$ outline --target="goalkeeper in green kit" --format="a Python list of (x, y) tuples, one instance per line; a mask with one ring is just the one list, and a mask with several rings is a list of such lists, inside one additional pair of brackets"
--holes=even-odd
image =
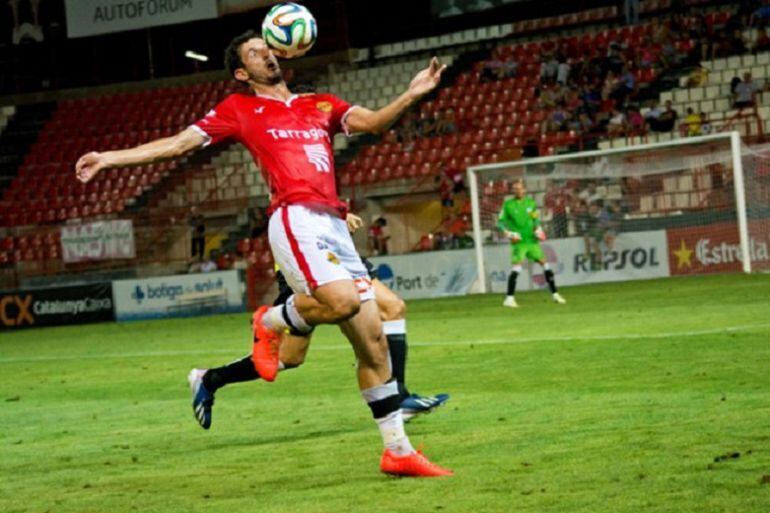
[(505, 307), (518, 308), (515, 298), (516, 279), (522, 270), (522, 262), (526, 258), (531, 262), (536, 262), (541, 265), (554, 302), (565, 305), (566, 301), (557, 291), (554, 276), (539, 242), (546, 239), (545, 233), (540, 226), (539, 214), (534, 199), (526, 196), (526, 191), (523, 180), (519, 180), (513, 185), (514, 197), (504, 200), (498, 221), (497, 226), (511, 242), (511, 251), (512, 269), (508, 279), (507, 295), (503, 303)]

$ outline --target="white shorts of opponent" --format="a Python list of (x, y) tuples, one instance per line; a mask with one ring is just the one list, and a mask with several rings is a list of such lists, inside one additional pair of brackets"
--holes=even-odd
[(357, 286), (361, 302), (374, 298), (374, 293), (370, 277), (357, 252), (347, 227), (347, 221), (326, 213), (315, 211), (300, 205), (289, 205), (277, 209), (272, 215), (269, 222), (268, 235), (273, 256), (292, 290), (309, 294), (322, 285), (339, 280), (353, 280)]

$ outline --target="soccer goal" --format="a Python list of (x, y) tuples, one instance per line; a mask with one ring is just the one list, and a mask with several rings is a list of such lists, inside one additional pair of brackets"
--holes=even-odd
[[(736, 131), (641, 145), (475, 166), (468, 169), (476, 259), (480, 292), (501, 292), (510, 268), (510, 246), (496, 226), (502, 201), (513, 194), (513, 184), (520, 179), (538, 206), (540, 221), (548, 236), (543, 248), (560, 285), (656, 278), (679, 275), (725, 272), (770, 271), (770, 145), (747, 147)], [(543, 286), (538, 268), (527, 279), (530, 289)]]

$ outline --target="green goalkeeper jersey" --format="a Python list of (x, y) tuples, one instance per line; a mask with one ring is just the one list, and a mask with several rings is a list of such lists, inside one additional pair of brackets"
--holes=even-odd
[(533, 198), (529, 197), (518, 199), (514, 197), (504, 201), (498, 220), (497, 224), (500, 229), (519, 233), (521, 237), (521, 242), (525, 243), (538, 242), (534, 231), (540, 226), (539, 215), (536, 204)]

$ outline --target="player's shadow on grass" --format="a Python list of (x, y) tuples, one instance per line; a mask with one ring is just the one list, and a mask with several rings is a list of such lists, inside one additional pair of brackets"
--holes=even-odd
[[(230, 438), (217, 443), (207, 444), (207, 449), (227, 449), (236, 446), (244, 446), (253, 447), (264, 446), (274, 444), (290, 444), (298, 442), (321, 439), (331, 437), (338, 437), (342, 435), (361, 433), (365, 432), (366, 426), (349, 425), (343, 428), (338, 428), (322, 430), (306, 430), (300, 425), (290, 432), (283, 432), (279, 434), (273, 433), (265, 433), (263, 437), (259, 432), (254, 432), (252, 436), (239, 436), (234, 439)], [(254, 431), (258, 431), (257, 427)]]

